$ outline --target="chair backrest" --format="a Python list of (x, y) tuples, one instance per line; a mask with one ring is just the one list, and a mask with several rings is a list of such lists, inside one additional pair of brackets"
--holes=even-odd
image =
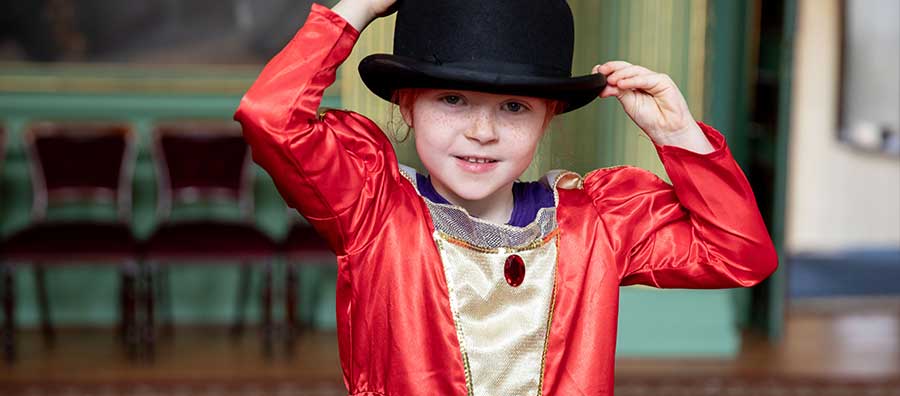
[(101, 203), (110, 203), (116, 206), (118, 219), (128, 222), (131, 216), (132, 182), (135, 155), (134, 144), (134, 135), (130, 127), (120, 124), (96, 123), (47, 123), (32, 124), (26, 132), (25, 139), (32, 178), (33, 195), (32, 216), (34, 220), (43, 220), (46, 216), (48, 206), (69, 201), (87, 201)]
[(239, 124), (232, 122), (183, 122), (159, 125), (154, 134), (154, 154), (158, 175), (158, 216), (164, 219), (169, 217), (174, 204), (204, 201), (218, 201), (227, 200), (235, 202), (238, 206), (242, 217), (248, 220), (253, 218), (253, 171), (249, 149), (243, 138)]

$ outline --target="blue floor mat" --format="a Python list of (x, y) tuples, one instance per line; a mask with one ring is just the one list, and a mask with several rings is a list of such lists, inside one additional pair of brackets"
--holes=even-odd
[(856, 251), (848, 251), (837, 254), (816, 254), (808, 253), (794, 255), (788, 259), (788, 273), (789, 295), (794, 298), (844, 296), (900, 296), (900, 249), (868, 249)]

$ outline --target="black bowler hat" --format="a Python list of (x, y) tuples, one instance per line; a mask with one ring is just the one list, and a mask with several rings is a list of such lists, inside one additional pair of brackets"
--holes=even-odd
[(555, 99), (565, 103), (562, 113), (582, 107), (595, 99), (606, 84), (604, 76), (599, 74), (571, 77), (574, 42), (574, 23), (571, 11), (565, 0), (398, 0), (398, 11), (394, 34), (394, 54), (376, 54), (365, 57), (359, 64), (359, 72), (365, 85), (379, 97), (391, 102), (394, 89), (403, 88), (449, 88)]

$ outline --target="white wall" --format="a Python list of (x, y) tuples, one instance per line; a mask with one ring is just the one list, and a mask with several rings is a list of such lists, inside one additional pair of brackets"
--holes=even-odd
[(870, 247), (900, 247), (900, 159), (861, 151), (844, 145), (837, 140), (837, 120), (840, 61), (840, 28), (841, 2), (837, 0), (799, 0), (795, 45), (791, 111), (791, 125), (786, 216), (786, 246), (789, 252), (834, 250)]

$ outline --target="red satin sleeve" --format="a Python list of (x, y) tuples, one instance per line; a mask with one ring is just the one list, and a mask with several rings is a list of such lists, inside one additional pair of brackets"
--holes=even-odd
[(619, 280), (622, 285), (641, 284), (663, 288), (716, 288), (752, 286), (769, 276), (777, 267), (777, 255), (760, 214), (752, 191), (742, 171), (733, 159), (722, 135), (712, 128), (701, 123), (701, 128), (715, 149), (711, 154), (699, 154), (674, 146), (655, 146), (673, 185), (665, 182), (650, 172), (632, 167), (622, 167), (598, 170), (588, 175), (584, 182), (585, 189), (591, 197), (608, 236), (610, 245), (616, 255)]
[(352, 253), (379, 231), (377, 221), (388, 208), (386, 196), (399, 176), (396, 159), (390, 142), (374, 122), (356, 113), (341, 111), (329, 111), (320, 118), (317, 112), (325, 89), (335, 81), (336, 69), (350, 54), (359, 34), (350, 24), (327, 8), (314, 4), (307, 21), (285, 48), (267, 64), (256, 81), (242, 99), (234, 118), (242, 124), (245, 138), (251, 148), (253, 159), (271, 175), (281, 195), (291, 207), (298, 209), (319, 231), (337, 254)]

